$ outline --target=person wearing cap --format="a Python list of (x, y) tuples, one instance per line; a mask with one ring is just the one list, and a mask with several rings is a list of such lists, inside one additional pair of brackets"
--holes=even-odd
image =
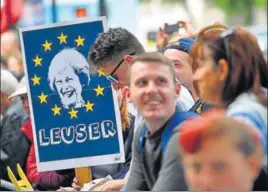
[[(27, 153), (28, 155), (29, 143), (27, 137), (20, 131), (21, 127), (28, 117), (24, 110), (23, 111), (23, 106), (21, 100), (17, 97), (10, 97), (11, 94), (16, 91), (18, 84), (16, 79), (9, 71), (5, 70), (1, 70), (1, 122), (0, 130), (1, 146), (1, 161), (0, 168), (1, 176), (0, 178), (4, 180), (9, 180), (7, 174), (6, 167), (10, 166), (12, 170), (16, 170), (16, 164), (19, 163), (23, 169), (25, 168)], [(14, 174), (17, 176), (17, 173)]]
[(190, 54), (193, 45), (194, 45), (195, 41), (194, 39), (188, 38), (182, 38), (177, 41), (177, 43), (167, 46), (164, 50), (164, 55), (170, 59), (173, 63), (175, 69), (176, 75), (181, 84), (187, 88), (190, 92), (195, 101), (195, 103), (191, 109), (189, 110), (195, 112), (200, 113), (212, 108), (212, 105), (210, 105), (199, 99), (195, 89), (194, 86), (192, 77), (193, 75), (192, 60)]
[(254, 182), (259, 175), (261, 168), (261, 160), (263, 156), (263, 149), (261, 139), (248, 125), (243, 122), (230, 117), (225, 116), (223, 112), (213, 111), (197, 119), (190, 120), (182, 125), (178, 141), (180, 161), (179, 163), (183, 165), (185, 177), (189, 190), (194, 191), (252, 191)]

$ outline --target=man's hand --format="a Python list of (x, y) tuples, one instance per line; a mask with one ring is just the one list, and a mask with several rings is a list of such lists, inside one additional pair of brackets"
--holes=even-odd
[(194, 29), (191, 23), (190, 23), (186, 21), (178, 21), (178, 25), (179, 24), (181, 28), (184, 28), (186, 33), (187, 37), (191, 37), (194, 36)]
[(72, 187), (77, 191), (79, 191), (81, 188), (82, 187), (78, 185), (78, 180), (77, 182), (76, 176), (73, 180)]
[(156, 45), (157, 49), (161, 49), (165, 48), (168, 44), (169, 38), (170, 40), (170, 35), (166, 34), (163, 29), (163, 28), (160, 27), (158, 31), (157, 30), (156, 39)]
[(120, 180), (112, 180), (105, 183), (101, 189), (101, 191), (120, 191), (120, 190), (126, 183), (127, 182), (123, 179), (118, 179)]

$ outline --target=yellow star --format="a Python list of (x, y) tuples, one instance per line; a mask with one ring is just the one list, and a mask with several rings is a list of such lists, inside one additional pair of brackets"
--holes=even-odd
[(89, 110), (93, 111), (93, 109), (94, 103), (90, 103), (89, 101), (85, 104), (86, 110), (87, 113)]
[(50, 50), (51, 52), (51, 47), (52, 43), (50, 43), (46, 40), (44, 44), (41, 45), (44, 47), (44, 51)]
[(75, 111), (73, 107), (72, 110), (68, 112), (70, 115), (70, 117), (71, 119), (75, 117), (76, 119), (77, 117), (77, 115), (78, 111), (76, 109)]
[(40, 103), (47, 103), (47, 99), (48, 95), (46, 95), (42, 92), (40, 96), (37, 97), (40, 99)]
[(64, 43), (68, 43), (66, 41), (67, 35), (64, 35), (62, 32), (61, 35), (57, 37), (60, 41), (60, 44)]
[(79, 47), (80, 46), (84, 46), (84, 42), (85, 38), (81, 38), (79, 34), (77, 39), (75, 39), (75, 42), (78, 44), (75, 46)]
[(101, 95), (105, 95), (103, 93), (104, 89), (105, 88), (103, 88), (98, 85), (99, 86), (95, 89), (94, 89), (96, 92), (96, 96)]
[(35, 63), (35, 67), (40, 66), (42, 66), (41, 61), (42, 63), (42, 58), (40, 58), (36, 55), (35, 59), (33, 59), (34, 63)]
[(34, 77), (30, 79), (34, 82), (33, 83), (34, 86), (38, 84), (39, 86), (40, 84), (40, 80), (42, 78), (35, 75), (34, 76)]
[(52, 108), (50, 109), (55, 113), (52, 115), (56, 116), (57, 114), (60, 115), (60, 112), (61, 108), (56, 105)]
[(99, 78), (100, 76), (104, 76), (105, 75), (103, 71), (100, 69), (98, 70), (97, 70)]

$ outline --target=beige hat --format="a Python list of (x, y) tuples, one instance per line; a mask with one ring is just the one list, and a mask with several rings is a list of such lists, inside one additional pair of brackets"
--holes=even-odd
[(19, 83), (17, 87), (15, 92), (14, 92), (8, 97), (10, 98), (21, 95), (26, 94), (27, 94), (26, 79), (24, 76)]

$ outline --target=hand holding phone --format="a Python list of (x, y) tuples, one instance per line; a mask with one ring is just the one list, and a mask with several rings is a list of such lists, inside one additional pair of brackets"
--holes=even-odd
[(180, 27), (180, 24), (178, 23), (174, 24), (170, 24), (166, 23), (164, 25), (164, 32), (169, 35), (173, 34), (174, 32), (178, 32)]

